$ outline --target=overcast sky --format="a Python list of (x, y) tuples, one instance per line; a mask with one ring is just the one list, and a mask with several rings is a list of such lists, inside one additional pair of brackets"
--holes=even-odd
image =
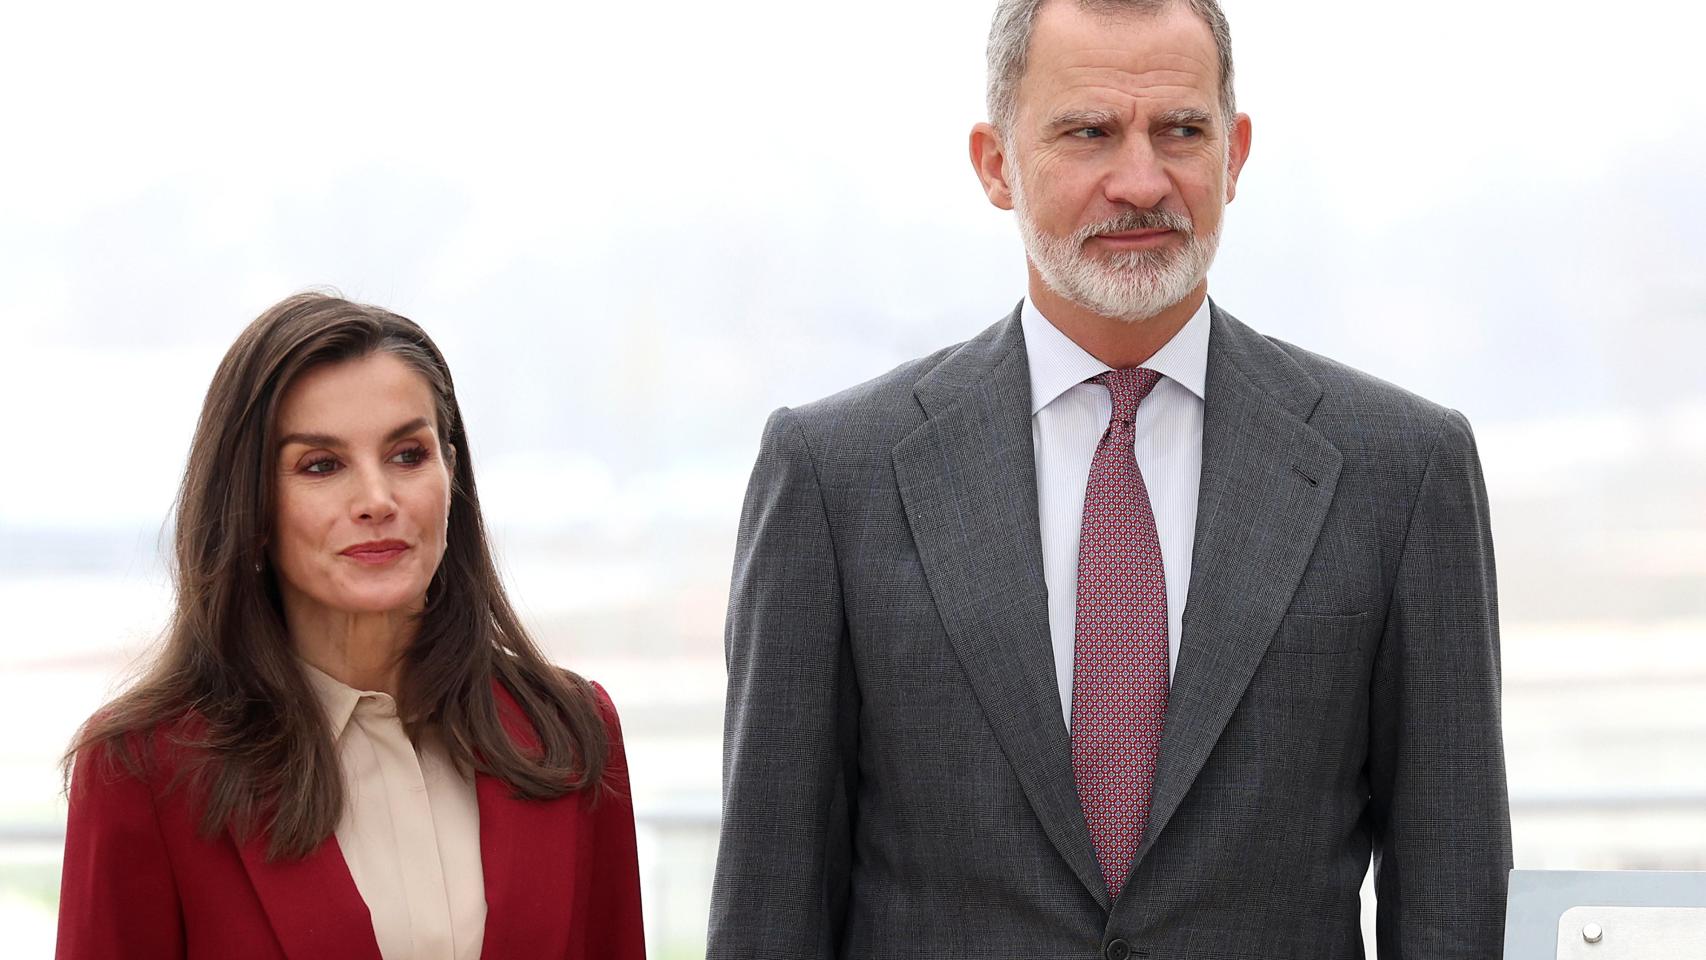
[[(677, 489), (700, 515), (730, 516), (766, 410), (823, 395), (987, 326), (1023, 294), (1022, 257), (1010, 217), (987, 206), (966, 159), (966, 131), (982, 114), (982, 50), (991, 2), (850, 4), (659, 2), (457, 6), (309, 2), (265, 9), (224, 3), (36, 4), (10, 12), (0, 40), (0, 123), (0, 406), (28, 466), (0, 473), (0, 526), (89, 528), (157, 524), (171, 495), (203, 388), (234, 332), (276, 298), (322, 283), (413, 315), (449, 352), (492, 491), (561, 490), (545, 519), (647, 507), (659, 498), (617, 496), (636, 477)], [(1254, 115), (1255, 143), (1210, 287), (1217, 300), (1250, 323), (1462, 408), (1483, 429), (1647, 410), (1685, 420), (1706, 398), (1697, 368), (1706, 322), (1706, 95), (1695, 47), (1706, 20), (1694, 4), (1640, 0), (1617, 5), (1449, 0), (1426, 5), (1230, 0), (1242, 108)], [(1668, 425), (1646, 443), (1683, 443)]]

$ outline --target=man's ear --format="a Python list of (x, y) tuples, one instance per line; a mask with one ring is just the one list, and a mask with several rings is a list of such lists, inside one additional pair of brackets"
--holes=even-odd
[(992, 205), (1004, 210), (1013, 210), (1012, 192), (1006, 173), (1007, 158), (1001, 135), (991, 123), (981, 122), (974, 126), (970, 136), (970, 157), (987, 196)]
[(1252, 129), (1251, 120), (1247, 114), (1236, 114), (1229, 136), (1228, 163), (1228, 174), (1225, 201), (1230, 202), (1235, 198), (1237, 181), (1250, 152)]

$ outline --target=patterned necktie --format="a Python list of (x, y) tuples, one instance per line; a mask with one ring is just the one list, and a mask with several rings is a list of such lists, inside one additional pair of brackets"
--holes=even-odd
[(1168, 609), (1162, 556), (1151, 503), (1134, 455), (1134, 419), (1139, 405), (1161, 378), (1158, 373), (1141, 367), (1106, 372), (1088, 381), (1108, 387), (1113, 401), (1113, 415), (1094, 455), (1086, 490), (1079, 553), (1071, 723), (1072, 762), (1079, 797), (1111, 899), (1118, 897), (1145, 829), (1168, 697), (1169, 681)]

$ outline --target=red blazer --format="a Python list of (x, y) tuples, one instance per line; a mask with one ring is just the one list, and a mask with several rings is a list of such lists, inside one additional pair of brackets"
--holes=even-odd
[[(98, 751), (78, 760), (71, 789), (59, 916), (58, 959), (132, 958), (136, 960), (381, 960), (367, 910), (333, 837), (302, 861), (267, 863), (264, 836), (239, 845), (229, 833), (206, 839), (198, 834), (199, 812), (182, 789), (164, 791), (174, 771), (167, 749), (147, 780), (108, 770)], [(645, 960), (633, 816), (619, 721), (606, 693), (595, 686), (612, 741), (606, 789), (594, 800), (585, 790), (553, 801), (518, 800), (504, 782), (481, 773), (476, 776), (482, 862), (487, 910), (482, 957), (577, 960)], [(537, 744), (535, 733), (507, 691), (497, 688), (504, 727), (517, 742)]]

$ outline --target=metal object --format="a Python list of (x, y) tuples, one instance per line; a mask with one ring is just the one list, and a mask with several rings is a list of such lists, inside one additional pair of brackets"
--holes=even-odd
[(1558, 922), (1557, 960), (1692, 960), (1706, 957), (1706, 907), (1577, 906), (1564, 911)]
[[(1622, 937), (1628, 919), (1612, 909), (1683, 908), (1706, 912), (1706, 872), (1616, 871), (1554, 871), (1518, 869), (1510, 874), (1503, 960), (1546, 960), (1550, 958), (1589, 958), (1603, 960), (1706, 960), (1706, 949), (1665, 950), (1629, 955)], [(1584, 929), (1589, 922), (1601, 925), (1601, 941), (1592, 944), (1583, 937)], [(1596, 907), (1589, 914), (1565, 914), (1582, 906)]]

